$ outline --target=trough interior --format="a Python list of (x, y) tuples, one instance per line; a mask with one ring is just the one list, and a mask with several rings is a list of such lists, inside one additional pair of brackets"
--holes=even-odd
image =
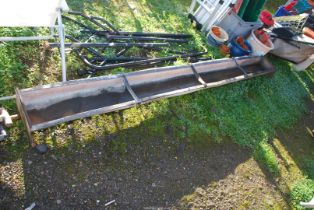
[(50, 121), (62, 118), (68, 116), (88, 111), (110, 106), (131, 101), (134, 99), (132, 97), (127, 90), (125, 92), (119, 93), (115, 93), (103, 91), (101, 94), (95, 96), (83, 97), (79, 97), (70, 99), (57, 103), (45, 108), (41, 109), (35, 109), (27, 111), (30, 121), (31, 125), (39, 124)]
[[(191, 70), (191, 74), (184, 77), (176, 78), (156, 83), (158, 82), (148, 84), (132, 86), (132, 88), (138, 97), (141, 98), (151, 97), (156, 95), (187, 88), (193, 87), (201, 84), (196, 78)], [(204, 73), (200, 73), (200, 75), (206, 83), (210, 83), (217, 82), (227, 79), (232, 78), (243, 75), (242, 71), (237, 68), (227, 68), (229, 69), (211, 71)], [(244, 66), (243, 68), (249, 73), (255, 73), (260, 71), (265, 68), (261, 63), (257, 63), (253, 65)]]
[[(107, 107), (132, 101), (134, 100), (127, 90), (123, 92), (110, 92), (104, 91), (100, 94), (95, 96), (79, 97), (66, 100), (41, 109), (37, 109), (27, 110), (27, 114), (29, 118), (31, 126), (59, 119), (84, 112)], [(170, 79), (157, 82), (149, 83), (146, 81), (141, 85), (132, 86), (132, 88), (139, 98), (151, 97), (160, 94), (196, 86), (201, 85), (197, 80), (191, 69), (191, 74), (186, 74), (182, 76), (171, 77)], [(222, 70), (213, 70), (201, 73), (200, 74), (206, 83), (211, 83), (244, 75), (238, 68), (229, 68)], [(242, 67), (249, 73), (256, 73), (265, 70), (265, 67), (261, 61), (257, 63)]]

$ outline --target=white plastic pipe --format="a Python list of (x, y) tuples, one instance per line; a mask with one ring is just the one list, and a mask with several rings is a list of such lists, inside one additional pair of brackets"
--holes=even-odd
[(14, 100), (16, 97), (15, 95), (11, 96), (6, 96), (0, 97), (0, 101)]
[(314, 208), (314, 198), (309, 202), (300, 202), (300, 205), (305, 208)]
[(43, 40), (48, 40), (53, 38), (53, 36), (34, 36), (30, 37), (0, 37), (0, 41), (4, 42), (13, 41), (28, 41)]
[(22, 37), (0, 37), (0, 41), (4, 42), (15, 41), (31, 41), (46, 40), (53, 39), (55, 34), (54, 31), (54, 27), (50, 27), (50, 35), (46, 36), (38, 36)]

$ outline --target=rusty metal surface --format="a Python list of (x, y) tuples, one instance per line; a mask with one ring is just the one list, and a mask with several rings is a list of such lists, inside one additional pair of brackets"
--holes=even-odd
[[(29, 131), (39, 130), (77, 119), (88, 117), (97, 114), (105, 113), (125, 109), (140, 104), (146, 103), (163, 98), (167, 98), (190, 93), (203, 89), (221, 86), (227, 84), (274, 72), (274, 67), (263, 57), (245, 57), (237, 58), (237, 63), (246, 71), (247, 75), (244, 75), (233, 59), (223, 59), (196, 63), (193, 70), (191, 65), (176, 66), (170, 67), (152, 69), (116, 75), (77, 80), (16, 91), (17, 101), (19, 109)], [(205, 85), (199, 81), (205, 81)]]

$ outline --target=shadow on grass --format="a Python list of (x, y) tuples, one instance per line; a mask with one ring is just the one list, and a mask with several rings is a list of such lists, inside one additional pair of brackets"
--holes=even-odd
[(282, 161), (284, 159), (285, 167), (289, 170), (295, 168), (299, 170), (301, 174), (305, 176), (311, 173), (307, 167), (306, 160), (310, 160), (314, 161), (314, 140), (310, 133), (314, 126), (314, 114), (313, 116), (314, 109), (314, 105), (313, 101), (308, 101), (308, 105), (310, 112), (304, 119), (300, 120), (293, 130), (283, 131), (278, 132), (276, 138), (277, 142), (274, 147), (276, 147), (278, 153), (283, 150), (287, 151), (286, 154), (281, 154)]
[(258, 161), (260, 167), (263, 171), (267, 178), (270, 183), (274, 185), (288, 204), (292, 205), (292, 202), (298, 203), (303, 200), (292, 201), (291, 197), (292, 187), (299, 181), (307, 177), (314, 179), (311, 177), (313, 168), (309, 168), (306, 164), (307, 164), (306, 160), (314, 161), (314, 140), (309, 131), (313, 128), (314, 124), (314, 114), (313, 116), (314, 105), (313, 101), (309, 100), (308, 99), (307, 104), (310, 113), (297, 123), (294, 125), (293, 129), (280, 130), (276, 134), (276, 138), (270, 141), (270, 143), (275, 152), (277, 159), (279, 163), (279, 174), (275, 175), (272, 173), (270, 173), (268, 168), (266, 168), (264, 164)]

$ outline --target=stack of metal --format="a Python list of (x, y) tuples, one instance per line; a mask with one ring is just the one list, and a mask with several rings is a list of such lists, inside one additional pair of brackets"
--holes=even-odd
[[(130, 32), (121, 31), (117, 29), (109, 22), (103, 18), (99, 17), (89, 16), (79, 12), (69, 12), (68, 15), (62, 17), (70, 26), (66, 28), (74, 28), (76, 25), (76, 30), (68, 31), (66, 37), (70, 42), (65, 44), (65, 47), (72, 49), (88, 68), (78, 71), (79, 75), (89, 74), (93, 74), (99, 71), (109, 70), (117, 67), (134, 68), (146, 68), (170, 61), (174, 61), (179, 58), (193, 62), (197, 62), (201, 60), (207, 60), (199, 57), (207, 53), (204, 52), (190, 52), (182, 51), (182, 44), (187, 44), (193, 36), (186, 34), (156, 33)], [(169, 54), (164, 57), (155, 58), (155, 57), (146, 56), (161, 51), (165, 51)], [(60, 43), (50, 43), (50, 47), (60, 47)], [(131, 51), (136, 51), (136, 55)]]

